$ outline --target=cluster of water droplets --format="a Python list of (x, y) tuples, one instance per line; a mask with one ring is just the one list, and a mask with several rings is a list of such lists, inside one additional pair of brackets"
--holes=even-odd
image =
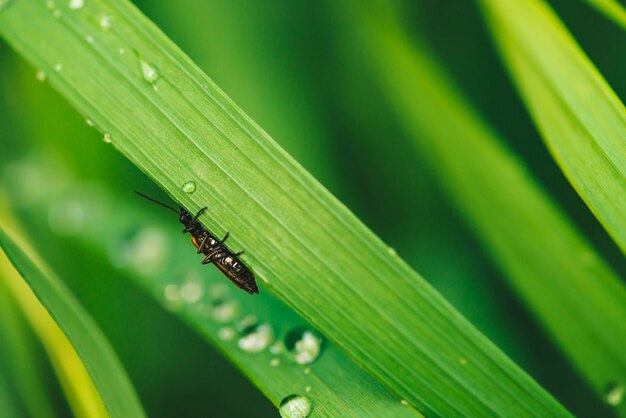
[[(256, 315), (246, 314), (242, 304), (231, 296), (232, 288), (224, 282), (210, 285), (193, 275), (184, 276), (179, 281), (166, 283), (162, 289), (166, 304), (173, 309), (186, 309), (218, 325), (217, 336), (220, 340), (235, 345), (240, 350), (251, 355), (257, 355), (263, 352), (273, 354), (268, 364), (272, 367), (282, 367), (285, 362), (303, 366), (303, 373), (308, 374), (312, 371), (308, 366), (316, 361), (322, 352), (323, 340), (315, 331), (305, 327), (296, 327), (285, 333), (283, 338), (277, 338), (276, 331), (270, 323), (260, 319)], [(281, 403), (279, 408), (281, 416), (288, 418), (308, 417), (312, 410), (312, 403), (306, 395), (314, 389), (311, 385), (305, 385), (301, 394), (288, 394)]]

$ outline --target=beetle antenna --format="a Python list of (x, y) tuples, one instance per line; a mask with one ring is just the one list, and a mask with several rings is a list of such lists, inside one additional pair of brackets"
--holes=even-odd
[(180, 214), (180, 211), (177, 210), (172, 207), (167, 205), (152, 198), (147, 196), (144, 194), (140, 192), (136, 191), (133, 191), (137, 194), (151, 201), (164, 207), (169, 209), (178, 214)]

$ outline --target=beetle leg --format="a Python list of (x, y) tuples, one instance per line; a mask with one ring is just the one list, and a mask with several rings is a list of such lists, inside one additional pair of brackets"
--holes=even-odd
[(206, 256), (202, 262), (202, 264), (207, 264), (212, 262), (216, 259), (219, 258), (220, 253), (220, 249), (216, 249), (218, 250), (213, 251), (206, 255)]
[(204, 246), (209, 236), (208, 234), (204, 236), (204, 237), (200, 243), (198, 247), (197, 253), (199, 254), (201, 253)]
[(240, 252), (233, 254), (236, 256), (238, 256), (244, 253), (244, 251), (240, 251)]
[(194, 223), (202, 213), (207, 210), (207, 207), (203, 207), (205, 208), (200, 209), (197, 214), (196, 214), (194, 218)]
[(226, 240), (229, 236), (229, 232), (227, 232), (224, 237), (221, 241), (218, 242), (221, 243), (222, 243), (226, 241)]

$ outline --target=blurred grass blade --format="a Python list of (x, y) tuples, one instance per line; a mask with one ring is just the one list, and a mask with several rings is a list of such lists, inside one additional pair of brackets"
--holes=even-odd
[(506, 61), (519, 91), (553, 155), (576, 190), (623, 251), (626, 252), (626, 143), (626, 110), (624, 106), (551, 9), (541, 0), (522, 0), (514, 2), (495, 0), (483, 0), (485, 15), (501, 54)]
[[(300, 352), (301, 356), (311, 355), (311, 362), (298, 363), (293, 345), (295, 332), (314, 331), (304, 320), (267, 291), (253, 298), (228, 284), (217, 269), (200, 265), (197, 254), (190, 247), (189, 239), (181, 235), (177, 223), (173, 223), (169, 213), (157, 211), (152, 214), (146, 211), (145, 202), (129, 195), (124, 199), (112, 200), (106, 191), (87, 190), (74, 182), (62, 195), (49, 196), (49, 206), (63, 202), (72, 202), (82, 208), (88, 217), (80, 233), (73, 236), (90, 252), (100, 254), (122, 269), (124, 274), (135, 280), (165, 308), (182, 319), (235, 363), (277, 407), (288, 394), (300, 394), (310, 399), (315, 417), (354, 417), (373, 416), (383, 418), (412, 418), (423, 417), (419, 412), (402, 404), (398, 397), (367, 374), (333, 344), (322, 339), (321, 354), (317, 357), (315, 348)], [(260, 324), (272, 331), (257, 340), (257, 348), (245, 348), (246, 341), (251, 341), (250, 331)], [(46, 205), (40, 205), (29, 215), (36, 220), (45, 220)], [(123, 202), (132, 197), (132, 206)]]
[(216, 87), (179, 49), (129, 3), (121, 0), (91, 0), (77, 11), (59, 3), (51, 9), (41, 2), (14, 1), (0, 12), (0, 32), (18, 51), (47, 73), (51, 83), (102, 130), (114, 145), (191, 212), (207, 205), (211, 209), (199, 218), (217, 236), (230, 230), (230, 248), (247, 250), (242, 259), (253, 268), (259, 280), (278, 295), (379, 380), (428, 416), (570, 416), (565, 409), (485, 338), (420, 277), (294, 161)]
[(96, 389), (79, 357), (74, 350), (71, 344), (45, 308), (41, 304), (31, 290), (11, 264), (4, 253), (0, 251), (0, 271), (4, 272), (6, 283), (43, 345), (57, 374), (72, 410), (77, 417), (104, 417), (108, 416)]
[(617, 0), (582, 0), (585, 1), (597, 9), (623, 28), (626, 29), (626, 10), (623, 5)]
[[(369, 14), (365, 24), (356, 25), (367, 32), (368, 59), (374, 58), (379, 78), (389, 96), (389, 103), (393, 106), (408, 131), (412, 133), (418, 150), (437, 174), (449, 197), (473, 228), (523, 300), (599, 396), (604, 399), (607, 388), (617, 382), (626, 383), (626, 290), (617, 276), (535, 182), (520, 161), (501, 145), (502, 140), (472, 109), (442, 68), (425, 48), (411, 45), (406, 36), (397, 29), (399, 23), (393, 20), (382, 25), (379, 12), (375, 18)], [(355, 15), (353, 8), (348, 15)]]
[(12, 389), (6, 376), (4, 369), (0, 369), (0, 418), (26, 418), (27, 416), (21, 407), (16, 395)]
[[(104, 416), (121, 417), (142, 417), (143, 413), (130, 382), (104, 337), (94, 323), (58, 280), (52, 274), (36, 264), (24, 253), (26, 246), (19, 246), (4, 230), (0, 228), (0, 246), (17, 271), (8, 283), (32, 325), (40, 336), (53, 361), (70, 402), (79, 416), (99, 417)], [(35, 302), (36, 297), (46, 308)], [(106, 407), (106, 412), (100, 404), (102, 401)], [(56, 321), (62, 332), (53, 324)], [(32, 257), (32, 250), (28, 250)]]
[(38, 355), (40, 352), (35, 350), (35, 341), (27, 326), (26, 321), (20, 311), (7, 286), (8, 277), (14, 270), (4, 255), (0, 251), (0, 375), (0, 380), (9, 382), (12, 389), (0, 386), (0, 410), (5, 411), (5, 401), (9, 409), (9, 403), (15, 404), (15, 416), (24, 416), (26, 410), (29, 416), (45, 418), (51, 418), (55, 416), (53, 404), (49, 392), (44, 384), (45, 378), (44, 373), (38, 365), (41, 359)]

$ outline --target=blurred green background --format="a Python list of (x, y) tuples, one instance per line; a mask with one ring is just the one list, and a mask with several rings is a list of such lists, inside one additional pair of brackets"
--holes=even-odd
[[(259, 124), (445, 296), (462, 313), (574, 413), (581, 416), (611, 416), (607, 409), (593, 397), (506, 285), (474, 237), (442, 195), (426, 165), (405, 149), (408, 141), (359, 51), (363, 45), (330, 0), (316, 2), (285, 0), (221, 0), (158, 2), (141, 0), (135, 3)], [(101, 142), (101, 137), (46, 84), (36, 80), (35, 70), (0, 42), (0, 175), (5, 189), (40, 252), (67, 283), (103, 329), (121, 359), (150, 417), (277, 417), (276, 409), (237, 371), (196, 334), (154, 302), (106, 260), (62, 241), (64, 232), (42, 227), (33, 217), (30, 189), (95, 185), (138, 204), (130, 194), (134, 189), (157, 195), (156, 187), (123, 156)], [(626, 264), (621, 254), (567, 182), (545, 148), (496, 55), (474, 3), (460, 0), (398, 1), (405, 24), (414, 38), (429, 44), (486, 119), (501, 132), (515, 151), (621, 275), (626, 274)], [(626, 93), (626, 60), (614, 58), (623, 55), (624, 32), (582, 2), (557, 0), (551, 2), (620, 98)], [(37, 352), (61, 417), (70, 413), (40, 347)], [(176, 222), (163, 213), (163, 222)]]

